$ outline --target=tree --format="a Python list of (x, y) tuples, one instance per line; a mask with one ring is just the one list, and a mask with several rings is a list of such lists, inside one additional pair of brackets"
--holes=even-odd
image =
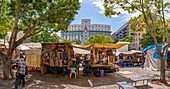
[(107, 36), (98, 34), (99, 35), (91, 36), (86, 43), (85, 41), (84, 44), (85, 45), (87, 45), (93, 43), (113, 43), (113, 40), (109, 37), (111, 36)]
[(74, 44), (76, 44), (76, 41), (64, 39), (63, 38), (62, 42), (70, 42)]
[[(168, 25), (165, 19), (165, 13), (168, 11), (170, 4), (169, 2), (165, 2), (165, 0), (129, 0), (104, 0), (105, 14), (106, 16), (111, 17), (111, 16), (116, 14), (118, 15), (122, 13), (119, 11), (123, 11), (121, 10), (116, 10), (119, 9), (123, 9), (123, 10), (128, 12), (129, 13), (133, 13), (137, 12), (137, 11), (142, 13), (141, 19), (136, 18), (136, 17), (131, 20), (130, 22), (134, 24), (129, 26), (135, 31), (140, 30), (142, 29), (139, 27), (146, 27), (149, 31), (152, 37), (153, 37), (154, 43), (155, 43), (158, 50), (158, 53), (161, 58), (161, 73), (160, 71), (161, 78), (161, 82), (166, 83), (165, 74), (165, 55), (167, 50), (170, 46), (170, 43), (168, 39), (169, 35), (168, 33), (167, 35), (167, 28), (169, 24), (168, 22)], [(155, 35), (155, 30), (156, 30), (158, 29), (162, 30), (164, 34), (162, 42), (162, 49), (161, 51), (158, 45), (158, 42)], [(156, 22), (154, 18), (156, 16), (158, 16), (160, 19), (160, 26), (157, 26), (155, 22)]]
[[(149, 31), (145, 31), (147, 32), (144, 34), (142, 34), (142, 38), (140, 40), (141, 47), (145, 48), (150, 45), (154, 45), (155, 44), (153, 38), (150, 33)], [(156, 30), (155, 35), (156, 38), (158, 42), (158, 44), (162, 44), (163, 36), (163, 31), (159, 30)]]
[(120, 40), (118, 38), (114, 38), (114, 39), (113, 43), (115, 44)]
[(87, 42), (82, 43), (85, 45), (89, 45), (91, 43)]
[(119, 40), (119, 41), (132, 43), (133, 39), (134, 39), (133, 36), (125, 36), (124, 38)]
[(53, 35), (51, 37), (51, 33), (47, 32), (43, 31), (45, 32), (43, 32), (39, 34), (37, 34), (31, 37), (31, 42), (36, 42), (34, 43), (39, 42), (59, 42), (57, 37)]
[[(124, 38), (119, 40), (119, 41), (132, 43), (133, 39), (134, 39), (133, 36), (125, 36)], [(131, 44), (128, 44), (128, 50), (132, 49), (131, 48)]]
[(81, 40), (76, 40), (76, 44), (80, 45), (81, 44)]
[[(81, 7), (80, 6), (79, 0), (1, 0), (0, 3), (0, 19), (1, 19), (5, 18), (4, 20), (8, 21), (7, 20), (6, 18), (9, 17), (9, 21), (13, 20), (15, 17), (15, 19), (12, 26), (12, 32), (11, 37), (9, 41), (9, 47), (7, 52), (5, 55), (1, 50), (0, 53), (0, 58), (2, 59), (3, 67), (3, 77), (4, 79), (8, 79), (10, 77), (7, 75), (11, 74), (12, 77), (14, 77), (13, 73), (11, 69), (12, 54), (14, 49), (18, 46), (27, 38), (35, 35), (45, 30), (49, 32), (58, 32), (59, 30), (66, 31), (69, 26), (69, 25), (74, 19), (75, 14), (77, 14), (77, 10)], [(16, 40), (17, 34), (20, 31), (24, 31), (24, 36), (18, 40)], [(1, 29), (0, 31), (3, 31), (7, 29), (5, 29)], [(3, 26), (1, 23), (0, 26)]]

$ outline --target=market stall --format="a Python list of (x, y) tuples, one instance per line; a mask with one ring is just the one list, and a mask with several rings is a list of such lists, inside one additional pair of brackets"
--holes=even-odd
[(48, 67), (50, 67), (61, 68), (61, 69), (66, 66), (67, 66), (68, 62), (68, 59), (71, 59), (73, 56), (73, 49), (71, 45), (71, 43), (41, 43), (42, 45), (41, 59), (42, 59), (41, 63), (42, 67), (41, 68), (41, 72), (44, 73), (46, 72)]
[(143, 56), (142, 58), (143, 55), (141, 51), (135, 50), (129, 50), (131, 51), (126, 51), (120, 52), (118, 51), (114, 54), (116, 54), (118, 60), (117, 61), (118, 65), (126, 67), (127, 66), (141, 65), (143, 60)]
[(98, 73), (100, 72), (100, 75), (102, 75), (101, 71), (103, 71), (104, 74), (104, 72), (107, 73), (117, 71), (114, 69), (117, 69), (115, 65), (114, 66), (115, 62), (115, 54), (113, 54), (113, 50), (114, 51), (117, 49), (122, 47), (126, 45), (127, 44), (93, 44), (91, 48), (91, 59), (92, 69), (94, 72), (95, 74), (95, 72)]
[(26, 56), (26, 63), (28, 67), (29, 71), (36, 70), (40, 70), (41, 62), (41, 47), (42, 49), (41, 43), (25, 43), (23, 44), (18, 47), (18, 48), (23, 51)]

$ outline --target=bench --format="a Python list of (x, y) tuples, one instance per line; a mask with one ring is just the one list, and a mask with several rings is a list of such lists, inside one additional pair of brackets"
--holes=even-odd
[(145, 80), (147, 81), (147, 86), (148, 84), (148, 80), (151, 80), (153, 78), (151, 77), (143, 76), (141, 77), (134, 77), (130, 78), (133, 82), (132, 81), (132, 86), (134, 81), (135, 82), (135, 86), (136, 86), (136, 82), (139, 81), (143, 81), (143, 85)]
[(126, 82), (117, 82), (118, 86), (119, 84), (119, 89), (120, 89), (120, 87), (124, 89), (138, 89)]

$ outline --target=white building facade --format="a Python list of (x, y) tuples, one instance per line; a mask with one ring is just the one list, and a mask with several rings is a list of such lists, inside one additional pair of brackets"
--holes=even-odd
[(68, 31), (69, 32), (61, 32), (61, 40), (65, 39), (72, 40), (76, 40), (74, 41), (79, 40), (81, 40), (82, 44), (81, 42), (81, 46), (83, 43), (84, 42), (88, 40), (89, 37), (90, 39), (90, 36), (94, 36), (98, 34), (108, 36), (112, 35), (111, 34), (111, 27), (110, 25), (96, 24), (91, 24), (90, 19), (82, 19), (81, 24), (73, 24), (69, 26)]

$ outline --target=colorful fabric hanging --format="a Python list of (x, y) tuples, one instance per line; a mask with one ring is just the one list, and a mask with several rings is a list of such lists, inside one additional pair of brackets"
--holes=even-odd
[(41, 56), (39, 55), (37, 55), (37, 67), (39, 67), (40, 69), (41, 63)]
[(34, 67), (37, 67), (37, 54), (34, 54)]

